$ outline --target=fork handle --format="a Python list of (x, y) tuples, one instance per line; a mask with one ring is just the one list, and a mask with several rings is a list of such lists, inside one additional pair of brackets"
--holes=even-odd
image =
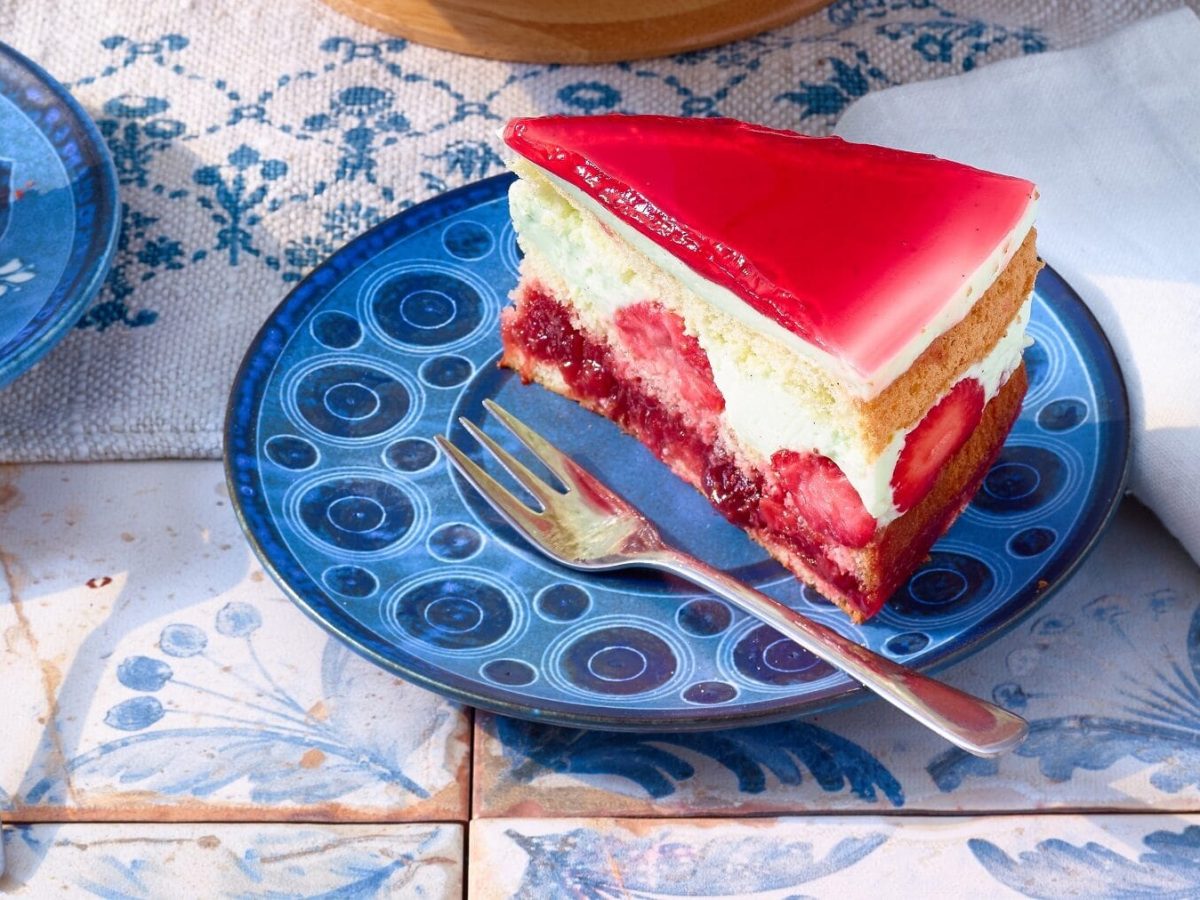
[(855, 680), (963, 750), (980, 757), (994, 757), (1012, 749), (1022, 742), (1029, 730), (1026, 720), (996, 705), (966, 693), (885, 658), (703, 562), (678, 550), (649, 551), (640, 561), (649, 566), (676, 574), (722, 597), (754, 617), (763, 620), (813, 654), (850, 675)]

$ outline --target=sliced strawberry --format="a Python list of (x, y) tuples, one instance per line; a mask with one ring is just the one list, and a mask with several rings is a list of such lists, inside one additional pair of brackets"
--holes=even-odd
[(675, 313), (665, 310), (656, 302), (646, 301), (622, 308), (616, 313), (615, 324), (624, 344), (638, 359), (654, 366), (662, 377), (679, 390), (683, 400), (692, 407), (713, 412), (724, 410), (724, 399), (715, 385), (709, 360), (696, 339), (684, 331), (683, 321)]
[(984, 394), (982, 386), (976, 379), (968, 378), (961, 381), (936, 405), (931, 409), (906, 439), (891, 480), (894, 504), (899, 512), (905, 512), (921, 500), (932, 488), (943, 465), (967, 440), (980, 421), (984, 405)]
[(821, 455), (783, 450), (773, 454), (772, 464), (788, 496), (784, 499), (814, 532), (831, 537), (839, 543), (852, 548), (861, 548), (871, 541), (878, 523), (866, 510), (860, 497), (843, 472), (832, 459)]

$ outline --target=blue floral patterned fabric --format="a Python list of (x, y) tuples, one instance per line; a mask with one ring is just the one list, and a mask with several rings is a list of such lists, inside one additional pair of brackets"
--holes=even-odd
[(245, 348), (267, 314), (306, 273), (351, 237), (415, 202), (502, 169), (495, 132), (509, 116), (539, 113), (651, 112), (687, 116), (726, 115), (814, 133), (826, 133), (849, 102), (878, 87), (967, 71), (999, 59), (1081, 43), (1175, 2), (1010, 5), (973, 0), (843, 0), (790, 26), (726, 46), (655, 60), (596, 67), (509, 64), (456, 56), (368, 30), (316, 3), (114, 4), (50, 0), (33, 16), (16, 0), (0, 0), (0, 35), (62, 80), (96, 119), (118, 171), (123, 207), (119, 251), (101, 293), (70, 335), (40, 366), (0, 393), (0, 461), (219, 456), (221, 424), (229, 384)]

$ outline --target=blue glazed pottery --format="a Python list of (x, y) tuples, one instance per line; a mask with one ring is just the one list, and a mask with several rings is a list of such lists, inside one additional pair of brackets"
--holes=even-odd
[(1106, 523), (1123, 489), (1128, 453), (1128, 413), (1122, 379), (1107, 343), (1081, 301), (1051, 269), (1044, 270), (1036, 287), (1026, 360), (1031, 384), (1023, 413), (977, 497), (906, 585), (872, 621), (860, 627), (791, 576), (615, 425), (499, 368), (498, 314), (516, 280), (519, 253), (507, 209), (508, 176), (498, 176), (440, 196), (384, 223), (346, 246), (298, 286), (274, 312), (250, 348), (233, 389), (227, 417), (227, 472), (238, 513), (262, 562), (303, 610), (356, 650), (407, 679), (470, 704), (537, 721), (621, 730), (682, 730), (724, 727), (793, 717), (862, 695), (859, 686), (769, 628), (681, 581), (650, 572), (586, 575), (556, 566), (526, 544), (466, 485), (451, 475), (431, 438), (442, 431), (486, 465), (481, 452), (457, 422), (459, 415), (483, 424), (502, 444), (519, 453), (515, 440), (485, 417), (481, 401), (492, 397), (635, 502), (679, 545), (880, 652), (921, 669), (942, 664), (982, 646), (1029, 612), (1074, 570)]
[(115, 171), (101, 136), (87, 114), (61, 85), (34, 63), (0, 43), (0, 386), (28, 369), (69, 331), (101, 287), (116, 245), (120, 219)]

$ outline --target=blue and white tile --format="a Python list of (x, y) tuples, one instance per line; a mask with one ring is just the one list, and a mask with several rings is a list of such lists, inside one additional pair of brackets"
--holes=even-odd
[(723, 820), (504, 819), (476, 820), (471, 827), (468, 896), (478, 900), (518, 897), (525, 900), (565, 897), (680, 897), (687, 896), (776, 898), (877, 896), (891, 888), (913, 897), (1183, 897), (1200, 895), (1200, 815), (1057, 816), (781, 818), (734, 822)]
[(1124, 504), (1112, 527), (1078, 573), (1041, 608), (990, 647), (943, 672), (944, 680), (1007, 706), (1031, 720), (1031, 737), (1013, 754), (990, 762), (966, 756), (881, 703), (873, 702), (795, 722), (699, 734), (626, 735), (566, 730), (481, 714), (476, 717), (475, 808), (476, 816), (731, 816), (812, 811), (879, 812), (1060, 809), (1195, 810), (1200, 799), (1200, 571), (1148, 512), (1132, 501)]
[(187, 897), (324, 897), (365, 898), (402, 896), (437, 900), (462, 897), (463, 826), (450, 824), (350, 825), (265, 825), (183, 824), (177, 825), (49, 824), (5, 827), (3, 837), (7, 867), (0, 876), (0, 892), (24, 896), (139, 898), (178, 896), (184, 884)]
[(170, 462), (0, 469), (0, 525), (4, 579), (0, 584), (0, 681), (5, 695), (0, 753), (0, 813), (7, 821), (288, 819), (335, 821), (466, 820), (470, 741), (469, 713), (463, 708), (400, 681), (345, 649), (300, 613), (257, 565), (231, 511), (219, 463)]

